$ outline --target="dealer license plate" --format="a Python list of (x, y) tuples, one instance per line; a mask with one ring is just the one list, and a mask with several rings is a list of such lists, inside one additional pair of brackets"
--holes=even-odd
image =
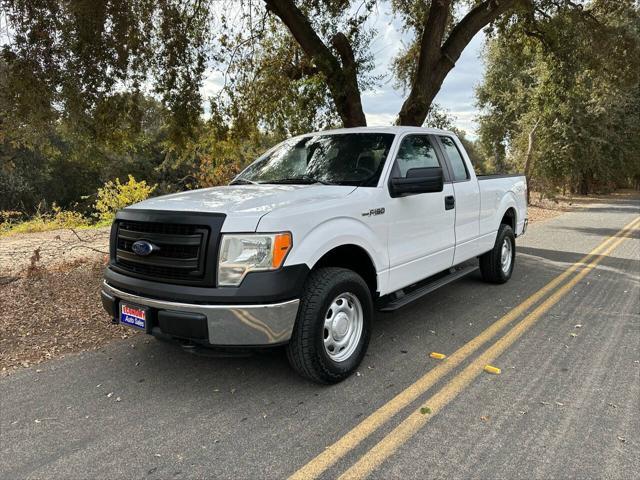
[(125, 303), (120, 303), (120, 323), (126, 325), (143, 330), (146, 330), (147, 323), (147, 308)]

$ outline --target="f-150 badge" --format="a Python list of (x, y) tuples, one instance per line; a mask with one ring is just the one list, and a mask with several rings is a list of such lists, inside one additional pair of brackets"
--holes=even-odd
[(381, 215), (385, 213), (385, 208), (375, 208), (377, 209), (372, 209), (368, 211), (362, 213), (362, 216), (372, 216)]

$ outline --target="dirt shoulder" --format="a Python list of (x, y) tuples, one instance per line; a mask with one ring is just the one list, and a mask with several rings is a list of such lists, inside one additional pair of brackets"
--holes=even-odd
[(640, 192), (632, 190), (622, 190), (608, 195), (598, 195), (586, 196), (580, 195), (564, 196), (560, 196), (553, 199), (544, 198), (537, 192), (532, 192), (530, 202), (528, 209), (529, 223), (544, 221), (557, 216), (565, 212), (588, 208), (592, 205), (605, 201), (609, 203), (625, 202), (630, 199), (635, 199), (640, 198)]
[(17, 276), (31, 265), (31, 258), (38, 257), (34, 261), (38, 266), (53, 267), (80, 260), (101, 260), (108, 254), (109, 236), (110, 227), (76, 230), (68, 229), (56, 230), (34, 233), (28, 233), (0, 236), (0, 285), (3, 277)]
[(102, 261), (84, 259), (62, 265), (37, 268), (5, 285), (0, 285), (0, 375), (5, 375), (18, 368), (36, 365), (44, 361), (73, 352), (97, 349), (115, 339), (123, 339), (136, 333), (130, 329), (113, 324), (101, 305), (99, 293), (104, 265)]

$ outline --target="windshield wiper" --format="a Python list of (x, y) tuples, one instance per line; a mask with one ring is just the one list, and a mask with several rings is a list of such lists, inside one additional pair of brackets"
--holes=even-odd
[(230, 185), (245, 185), (249, 184), (256, 185), (259, 183), (257, 182), (243, 178), (237, 178), (230, 182)]
[(297, 177), (292, 177), (279, 179), (262, 182), (260, 183), (277, 184), (312, 184), (319, 183), (325, 185), (335, 185), (331, 183), (317, 178), (310, 175), (304, 175)]

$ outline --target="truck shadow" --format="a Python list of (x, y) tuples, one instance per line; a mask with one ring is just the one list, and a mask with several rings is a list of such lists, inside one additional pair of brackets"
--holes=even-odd
[[(407, 361), (415, 366), (416, 375), (424, 371), (426, 357), (429, 352), (443, 350), (451, 352), (474, 337), (485, 328), (566, 269), (570, 265), (582, 259), (585, 254), (527, 247), (520, 247), (516, 270), (512, 279), (507, 285), (494, 285), (483, 282), (478, 272), (460, 280), (443, 289), (431, 293), (416, 302), (393, 313), (376, 313), (369, 351), (361, 367), (361, 375), (376, 376), (378, 368), (384, 368), (388, 375), (400, 370), (411, 371), (414, 367), (406, 368)], [(263, 384), (267, 377), (271, 385), (312, 391), (322, 388), (299, 377), (289, 368), (283, 347), (250, 351), (186, 350), (177, 344), (153, 340), (144, 346), (144, 368), (139, 370), (152, 377), (175, 376), (174, 380), (192, 390), (193, 382), (197, 380), (199, 388), (230, 392), (242, 385), (251, 389)], [(640, 272), (640, 260), (607, 256), (598, 264), (600, 268), (626, 277), (639, 284), (640, 278), (632, 272)], [(358, 381), (352, 377), (347, 383)]]

